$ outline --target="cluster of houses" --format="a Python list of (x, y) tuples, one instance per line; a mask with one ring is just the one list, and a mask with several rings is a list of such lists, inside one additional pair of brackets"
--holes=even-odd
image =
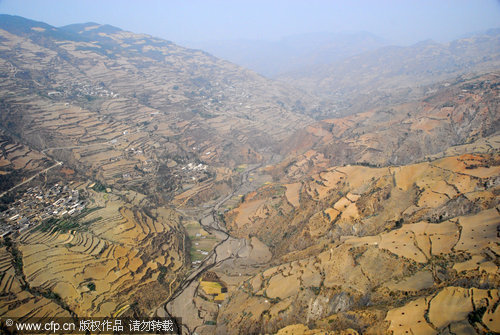
[[(208, 177), (208, 172), (207, 170), (208, 166), (203, 164), (188, 163), (187, 165), (182, 167), (181, 172), (183, 176), (191, 179), (190, 181), (193, 182), (201, 182), (207, 179)], [(188, 180), (189, 183), (189, 179)]]
[(50, 218), (58, 217), (71, 216), (79, 213), (87, 206), (87, 201), (83, 198), (82, 191), (72, 189), (66, 185), (56, 184), (49, 188), (43, 186), (39, 186), (28, 188), (24, 194), (18, 199), (14, 203), (10, 204), (8, 209), (0, 213), (0, 236), (4, 237), (9, 234), (16, 231), (21, 231), (46, 220)]
[(105, 88), (101, 85), (87, 84), (76, 82), (70, 87), (65, 87), (60, 90), (55, 90), (47, 92), (47, 95), (52, 98), (65, 97), (75, 95), (79, 97), (85, 97), (83, 96), (92, 97), (106, 97), (111, 98), (118, 97), (118, 94)]
[(104, 88), (105, 87), (94, 85), (85, 84), (78, 86), (74, 87), (74, 88), (78, 93), (79, 95), (84, 96), (89, 96), (108, 97), (115, 97), (119, 95), (115, 93)]

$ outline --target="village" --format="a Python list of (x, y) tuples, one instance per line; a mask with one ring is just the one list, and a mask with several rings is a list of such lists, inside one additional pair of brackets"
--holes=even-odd
[(76, 81), (68, 85), (63, 85), (46, 92), (47, 96), (53, 99), (58, 99), (70, 97), (75, 97), (91, 99), (92, 98), (112, 98), (119, 97), (119, 94), (113, 92), (107, 89), (99, 84), (83, 83)]
[(86, 195), (84, 191), (70, 188), (69, 186), (57, 183), (50, 187), (44, 186), (37, 186), (28, 188), (16, 201), (9, 205), (8, 209), (0, 213), (0, 236), (4, 237), (16, 231), (21, 231), (38, 224), (50, 218), (56, 218), (75, 215), (81, 212), (87, 205)]

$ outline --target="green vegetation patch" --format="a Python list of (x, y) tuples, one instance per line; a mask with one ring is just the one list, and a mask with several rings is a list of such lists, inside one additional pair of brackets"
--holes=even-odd
[(482, 319), (486, 311), (486, 307), (483, 306), (473, 311), (468, 314), (468, 320), (470, 324), (479, 323), (483, 322), (482, 321)]
[(101, 209), (101, 207), (93, 207), (95, 208), (87, 209), (83, 210), (80, 214), (73, 216), (61, 218), (50, 218), (46, 220), (36, 227), (34, 231), (39, 231), (46, 232), (51, 230), (60, 232), (65, 233), (71, 230), (83, 231), (87, 229), (89, 225), (98, 221), (102, 219), (102, 217), (99, 217), (86, 221), (81, 220), (87, 215), (96, 210)]
[(235, 168), (234, 169), (235, 172), (240, 173), (244, 172), (247, 168), (247, 165), (246, 164), (242, 164)]
[[(199, 261), (203, 260), (206, 256), (201, 252), (210, 252), (217, 241), (216, 237), (212, 235), (209, 235), (204, 231), (199, 223), (194, 221), (185, 225), (186, 230), (191, 244), (190, 251), (190, 255), (191, 261)], [(201, 236), (197, 236), (198, 233)]]
[(94, 186), (92, 188), (94, 191), (99, 192), (106, 192), (106, 190), (107, 186), (99, 182), (96, 182)]
[(165, 277), (168, 271), (168, 268), (166, 266), (162, 265), (160, 265), (158, 269), (160, 273), (159, 273), (158, 277), (158, 281), (163, 284), (164, 282), (165, 284)]

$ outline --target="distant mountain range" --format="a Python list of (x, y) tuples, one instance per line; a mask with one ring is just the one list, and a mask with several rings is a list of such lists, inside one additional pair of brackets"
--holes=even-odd
[(500, 66), (500, 30), (496, 29), (479, 34), (472, 34), (466, 37), (447, 43), (439, 43), (429, 40), (405, 47), (399, 46), (386, 46), (327, 64), (306, 67), (277, 77), (285, 83), (310, 92), (324, 99), (323, 104), (330, 106), (330, 110), (324, 115), (342, 115), (360, 112), (373, 107), (402, 102), (410, 98), (419, 98), (435, 88), (427, 86), (438, 82), (450, 80), (465, 74), (480, 74), (496, 69)]
[(500, 64), (500, 29), (492, 29), (485, 32), (470, 33), (454, 41), (443, 43), (427, 40), (408, 46), (400, 46), (390, 45), (388, 41), (366, 32), (336, 33), (314, 33), (290, 36), (276, 41), (242, 40), (187, 43), (192, 47), (200, 48), (216, 56), (230, 61), (299, 89), (319, 98), (307, 113), (317, 119), (346, 115), (385, 105), (403, 102), (408, 99), (418, 99), (432, 91), (435, 83), (453, 79), (464, 74), (478, 75), (497, 68)]
[(326, 64), (381, 47), (389, 43), (384, 39), (366, 32), (345, 32), (343, 33), (312, 33), (288, 36), (276, 41), (250, 40), (245, 39), (224, 41), (186, 42), (189, 46), (205, 50), (220, 58), (225, 59), (255, 71), (267, 77), (274, 77), (283, 73), (300, 70), (307, 67)]
[(493, 30), (486, 33), (473, 35), (469, 37), (442, 44), (429, 40), (423, 41), (407, 47), (395, 46), (387, 46), (363, 53), (341, 60), (332, 59), (329, 64), (320, 64), (293, 71), (281, 76), (281, 78), (311, 81), (311, 84), (318, 85), (326, 90), (330, 90), (336, 86), (356, 87), (375, 84), (374, 87), (380, 87), (381, 81), (385, 82), (382, 86), (386, 88), (391, 88), (399, 85), (398, 82), (405, 81), (409, 84), (414, 83), (417, 79), (419, 84), (435, 82), (438, 77), (446, 77), (476, 70), (480, 68), (493, 68), (500, 63), (500, 30)]

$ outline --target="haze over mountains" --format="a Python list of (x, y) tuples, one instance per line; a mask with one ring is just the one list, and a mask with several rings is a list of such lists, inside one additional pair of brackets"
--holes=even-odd
[(366, 51), (373, 50), (387, 44), (383, 39), (366, 32), (356, 33), (313, 33), (288, 36), (276, 41), (242, 40), (191, 42), (187, 42), (188, 45), (205, 50), (220, 58), (225, 59), (252, 70), (267, 77), (272, 78), (282, 74), (320, 65), (325, 65)]
[(73, 24), (59, 28), (16, 16), (0, 15), (0, 197), (2, 208), (0, 215), (0, 316), (29, 319), (42, 316), (182, 316), (182, 334), (241, 334), (245, 333), (330, 334), (480, 334), (500, 332), (499, 266), (500, 186), (500, 32), (495, 30), (443, 44), (427, 41), (406, 47), (387, 46), (385, 41), (366, 33), (295, 37), (259, 47), (253, 43), (235, 44), (220, 48), (249, 62), (275, 76), (273, 80), (229, 61), (155, 37), (96, 23)]
[[(421, 89), (427, 85), (465, 74), (478, 74), (498, 67), (500, 63), (500, 30), (496, 29), (443, 44), (427, 40), (408, 47), (388, 46), (384, 47), (325, 65), (320, 65), (281, 75), (279, 79), (324, 97), (339, 100), (338, 97), (350, 97), (349, 105), (356, 104), (355, 100), (361, 100), (370, 99), (369, 103), (373, 106), (379, 103), (376, 99), (382, 99), (383, 103), (396, 102), (398, 93), (403, 94), (403, 99), (407, 99), (413, 95), (421, 93)], [(355, 106), (348, 106), (359, 111)]]
[[(225, 59), (245, 67), (270, 78), (309, 76), (318, 77), (331, 77), (331, 72), (346, 65), (340, 61), (356, 56), (360, 58), (353, 58), (360, 61), (369, 59), (380, 63), (382, 57), (388, 62), (392, 62), (392, 55), (396, 52), (406, 53), (406, 56), (412, 57), (424, 45), (433, 45), (441, 51), (454, 55), (454, 61), (466, 63), (472, 59), (462, 59), (464, 50), (478, 54), (480, 47), (486, 47), (485, 51), (488, 56), (491, 48), (497, 48), (498, 43), (492, 43), (491, 37), (498, 36), (498, 29), (492, 29), (487, 31), (466, 34), (450, 42), (440, 43), (428, 40), (407, 46), (403, 46), (367, 32), (312, 33), (287, 36), (275, 41), (255, 40), (230, 40), (195, 42), (184, 42), (188, 45), (207, 51), (220, 58)], [(466, 48), (460, 49), (461, 42), (475, 44), (476, 51)], [(355, 66), (347, 68), (346, 72), (352, 70)], [(362, 64), (363, 69), (370, 64)], [(404, 59), (401, 54), (397, 59)], [(406, 61), (412, 64), (412, 59)], [(460, 67), (464, 64), (454, 64)], [(425, 57), (422, 62), (428, 61)], [(412, 72), (412, 68), (406, 71)]]
[(500, 60), (500, 34), (498, 29), (492, 29), (487, 31), (469, 34), (448, 43), (440, 43), (428, 40), (408, 46), (396, 46), (381, 38), (365, 32), (353, 33), (318, 33), (290, 36), (274, 42), (250, 40), (190, 43), (217, 56), (253, 70), (267, 77), (276, 79), (314, 95), (321, 107), (312, 117), (321, 118), (355, 112), (360, 112), (367, 108), (422, 97), (428, 90), (432, 90), (428, 85), (465, 74), (479, 74), (498, 67)]

